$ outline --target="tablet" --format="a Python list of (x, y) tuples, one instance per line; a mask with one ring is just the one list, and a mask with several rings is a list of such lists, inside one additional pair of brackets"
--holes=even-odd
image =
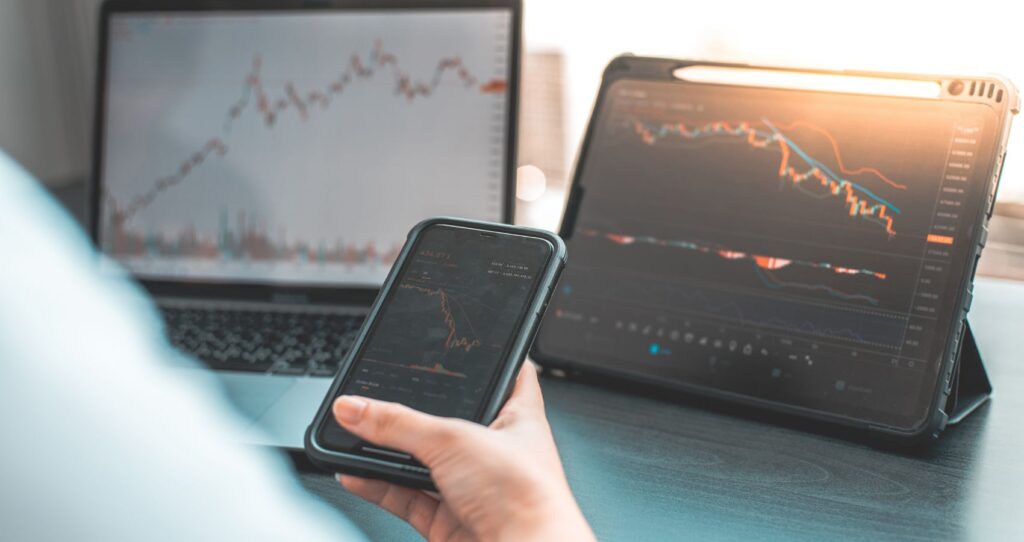
[(561, 231), (571, 256), (532, 352), (538, 363), (570, 372), (593, 373), (734, 400), (904, 436), (935, 434), (946, 424), (941, 408), (948, 393), (971, 296), (974, 269), (986, 236), (1011, 117), (1020, 103), (1015, 89), (1003, 79), (790, 70), (622, 56), (608, 65), (580, 155)]

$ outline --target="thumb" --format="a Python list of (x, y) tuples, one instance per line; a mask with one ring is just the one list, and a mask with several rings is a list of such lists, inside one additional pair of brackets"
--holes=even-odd
[(438, 452), (449, 448), (455, 439), (460, 438), (472, 429), (471, 425), (461, 420), (441, 418), (417, 411), (403, 405), (356, 396), (347, 395), (338, 398), (333, 405), (333, 414), (340, 425), (354, 435), (376, 444), (410, 453), (429, 467), (433, 456)]

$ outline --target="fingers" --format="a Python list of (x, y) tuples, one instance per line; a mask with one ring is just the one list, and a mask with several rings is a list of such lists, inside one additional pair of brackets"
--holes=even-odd
[(428, 538), (440, 505), (438, 500), (421, 491), (403, 487), (383, 481), (373, 480), (339, 474), (335, 476), (345, 489), (357, 496), (367, 501), (375, 504), (407, 522), (425, 538)]
[(543, 414), (544, 410), (543, 398), (536, 369), (532, 362), (526, 361), (521, 368), (512, 392), (506, 405), (506, 408), (512, 407), (518, 410), (528, 410), (535, 413)]
[(497, 430), (503, 430), (525, 421), (540, 422), (546, 423), (546, 417), (542, 395), (535, 366), (530, 361), (523, 364), (508, 400), (494, 421), (490, 424), (490, 428)]
[(354, 396), (342, 396), (336, 400), (333, 406), (333, 412), (338, 423), (347, 430), (359, 437), (374, 443), (410, 453), (429, 466), (435, 453), (448, 447), (455, 438), (470, 430), (471, 426), (465, 422), (437, 417), (416, 411), (403, 405)]

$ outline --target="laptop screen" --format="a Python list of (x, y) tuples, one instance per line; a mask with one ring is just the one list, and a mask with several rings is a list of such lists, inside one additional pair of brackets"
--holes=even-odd
[(98, 205), (98, 240), (103, 250), (140, 278), (149, 280), (311, 285), (380, 286), (411, 227), (426, 217), (445, 215), (499, 221), (505, 216), (513, 20), (511, 9), (406, 10), (116, 13), (109, 20)]

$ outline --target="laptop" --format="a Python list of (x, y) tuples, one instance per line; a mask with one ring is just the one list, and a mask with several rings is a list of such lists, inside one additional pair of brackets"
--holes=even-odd
[[(424, 218), (441, 215), (507, 222), (512, 219), (521, 6), (517, 0), (331, 2), (120, 1), (109, 0), (102, 5), (94, 167), (89, 224), (106, 266), (127, 269), (151, 294), (162, 311), (171, 343), (211, 369), (250, 424), (247, 440), (261, 444), (301, 449), (303, 435), (411, 227)], [(205, 380), (207, 369), (182, 370)]]

